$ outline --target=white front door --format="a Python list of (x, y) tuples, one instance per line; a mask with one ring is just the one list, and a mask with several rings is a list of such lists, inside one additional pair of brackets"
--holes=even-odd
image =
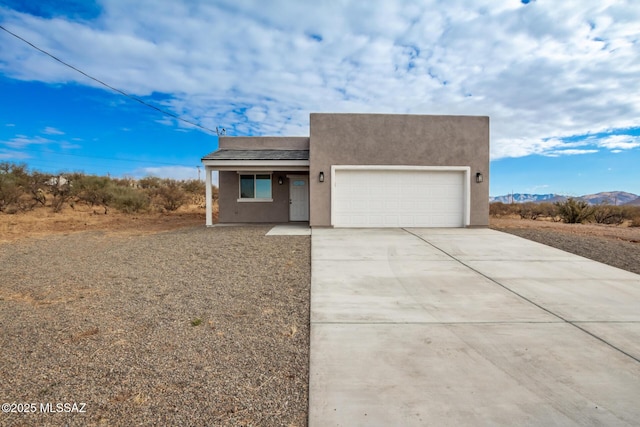
[(308, 175), (288, 175), (290, 186), (289, 192), (290, 200), (290, 212), (289, 221), (309, 221), (309, 198)]

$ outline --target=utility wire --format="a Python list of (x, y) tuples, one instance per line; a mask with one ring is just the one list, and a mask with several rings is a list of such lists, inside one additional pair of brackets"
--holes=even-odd
[(145, 106), (153, 109), (165, 115), (167, 115), (176, 119), (212, 133), (217, 133), (216, 131), (189, 120), (163, 109), (157, 107), (108, 84), (88, 74), (74, 66), (62, 60), (25, 39), (9, 30), (0, 24), (0, 29), (1, 29), (9, 34), (27, 44), (33, 48), (50, 57), (56, 61), (68, 67), (90, 79), (120, 94)]
[(26, 150), (26, 152), (37, 154), (39, 153), (54, 156), (69, 156), (92, 159), (107, 160), (113, 160), (123, 162), (130, 162), (150, 164), (161, 165), (176, 166), (189, 167), (193, 167), (191, 165), (176, 163), (163, 162), (142, 160), (136, 159), (118, 158), (114, 157), (94, 156), (69, 153), (54, 152), (38, 150)]

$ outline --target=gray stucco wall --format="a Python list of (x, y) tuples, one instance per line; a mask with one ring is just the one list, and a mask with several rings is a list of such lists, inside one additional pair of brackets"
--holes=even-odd
[(254, 150), (265, 149), (305, 150), (309, 149), (309, 137), (274, 137), (265, 136), (261, 137), (219, 137), (219, 149), (250, 149)]
[[(239, 174), (234, 171), (219, 171), (219, 216), (218, 221), (222, 223), (251, 222), (289, 222), (289, 181), (286, 177), (287, 171), (273, 171), (272, 180), (272, 194), (273, 202), (238, 202), (239, 192)], [(309, 149), (309, 137), (219, 137), (219, 149), (276, 149), (305, 150)], [(278, 184), (278, 176), (282, 176), (284, 181), (283, 185)], [(307, 172), (288, 172), (292, 174), (304, 174)]]
[[(310, 118), (310, 226), (329, 226), (331, 221), (330, 202), (331, 176), (331, 165), (400, 165), (423, 166), (469, 166), (471, 170), (470, 197), (470, 226), (489, 226), (489, 116), (443, 116), (364, 114), (323, 114), (313, 113)], [(478, 171), (484, 175), (484, 183), (475, 183), (475, 175)], [(318, 177), (320, 171), (324, 172), (325, 182), (320, 184)]]
[[(286, 174), (305, 174), (301, 172), (286, 172), (274, 171), (272, 177), (272, 202), (238, 202), (239, 192), (239, 176), (237, 172), (221, 171), (219, 174), (219, 216), (218, 221), (221, 223), (250, 223), (259, 222), (270, 223), (289, 222), (289, 181)], [(278, 185), (278, 179), (281, 175), (283, 179), (283, 185)]]

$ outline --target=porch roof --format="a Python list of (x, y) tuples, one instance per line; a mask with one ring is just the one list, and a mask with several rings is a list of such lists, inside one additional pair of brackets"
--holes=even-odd
[(277, 170), (308, 171), (309, 165), (309, 150), (290, 150), (268, 149), (263, 150), (237, 149), (219, 149), (207, 155), (201, 159), (203, 164), (211, 169), (224, 170)]
[(225, 149), (219, 149), (209, 154), (202, 158), (203, 161), (208, 160), (305, 160), (309, 161), (309, 150), (279, 150), (275, 149), (263, 150), (247, 150)]

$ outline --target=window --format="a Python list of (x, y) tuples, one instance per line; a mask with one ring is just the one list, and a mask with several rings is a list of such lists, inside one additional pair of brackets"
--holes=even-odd
[(271, 174), (240, 174), (240, 200), (271, 200), (272, 196), (271, 189)]

